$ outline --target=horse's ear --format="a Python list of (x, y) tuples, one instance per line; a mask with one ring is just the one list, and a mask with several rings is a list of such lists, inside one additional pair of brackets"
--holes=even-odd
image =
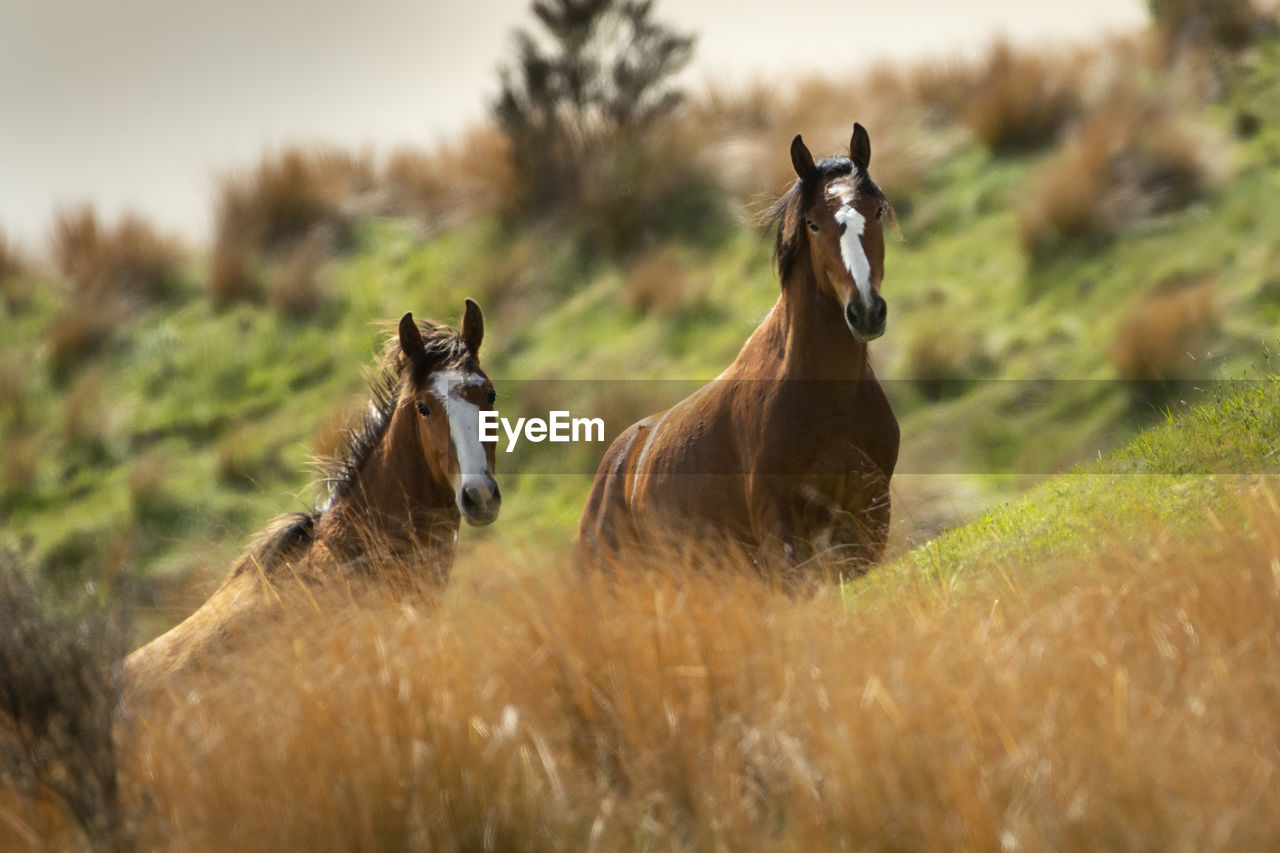
[(482, 312), (479, 306), (474, 300), (467, 298), (465, 302), (465, 309), (461, 327), (461, 335), (464, 342), (474, 355), (478, 354), (484, 334), (484, 321)]
[(862, 174), (867, 173), (871, 152), (869, 136), (864, 127), (859, 123), (855, 122), (850, 144), (850, 156), (854, 164)]
[(793, 166), (798, 176), (803, 179), (816, 167), (812, 155), (802, 139), (801, 135), (797, 134), (791, 144), (790, 152)]
[(407, 312), (401, 319), (399, 323), (399, 337), (401, 348), (405, 356), (411, 359), (424, 350), (424, 344), (421, 332), (416, 323), (411, 312)]

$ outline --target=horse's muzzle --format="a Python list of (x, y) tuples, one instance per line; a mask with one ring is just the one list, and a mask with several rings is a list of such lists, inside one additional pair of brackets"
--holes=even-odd
[(877, 294), (873, 298), (870, 306), (864, 305), (860, 299), (856, 299), (847, 306), (845, 312), (846, 321), (851, 331), (858, 340), (865, 342), (875, 339), (883, 335), (886, 327), (887, 305), (884, 299)]
[(463, 517), (471, 526), (485, 526), (496, 520), (499, 514), (501, 503), (501, 494), (497, 482), (491, 477), (486, 475), (483, 477), (464, 482), (459, 495), (458, 506)]

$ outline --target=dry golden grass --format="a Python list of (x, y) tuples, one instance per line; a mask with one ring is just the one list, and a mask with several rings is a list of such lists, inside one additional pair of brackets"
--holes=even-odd
[(1079, 114), (1082, 106), (1080, 70), (1082, 63), (1078, 56), (1046, 56), (1040, 53), (1018, 52), (1006, 43), (999, 43), (992, 48), (960, 111), (960, 118), (987, 148), (997, 153), (1030, 149), (1052, 142), (1066, 125)]
[(269, 252), (289, 245), (318, 228), (341, 232), (347, 225), (343, 207), (355, 196), (374, 187), (374, 169), (368, 157), (333, 148), (287, 148), (273, 155), (265, 156), (253, 170), (228, 175), (221, 183), (216, 208), (215, 243), (247, 247), (255, 251)]
[(505, 209), (516, 192), (508, 142), (500, 132), (490, 127), (478, 127), (470, 130), (457, 141), (443, 145), (432, 152), (406, 148), (393, 152), (383, 171), (382, 180), (390, 194), (390, 206), (393, 211), (419, 217), (431, 227), (448, 227), (482, 213), (491, 213)]
[(224, 308), (237, 301), (257, 299), (262, 291), (262, 286), (256, 273), (257, 262), (251, 246), (243, 238), (218, 238), (210, 252), (208, 278), (208, 288), (211, 301), (216, 308)]
[(846, 849), (1270, 849), (1280, 841), (1280, 509), (1271, 491), (1259, 490), (1242, 499), (1245, 521), (1218, 523), (1216, 535), (1184, 540), (1155, 530), (1091, 565), (1009, 566), (977, 574), (960, 590), (950, 581), (864, 589), (797, 601), (738, 574), (642, 572), (608, 583), (555, 572), (520, 577), (497, 556), (484, 574), (462, 578), (437, 612), (391, 602), (338, 607), (304, 597), (293, 618), (262, 632), (262, 647), (151, 706), (136, 707), (123, 736), (122, 788), (145, 845), (173, 849)]
[(1261, 5), (1253, 0), (1153, 0), (1149, 4), (1154, 22), (1154, 31), (1166, 56), (1172, 58), (1186, 48), (1203, 48), (1208, 47), (1237, 50), (1249, 45), (1263, 31), (1264, 21), (1275, 13), (1274, 4), (1269, 13), (1262, 10)]
[(27, 305), (31, 292), (30, 265), (25, 256), (3, 231), (0, 231), (0, 298), (9, 311), (15, 311)]
[(793, 137), (800, 132), (816, 157), (847, 153), (854, 120), (866, 125), (872, 140), (871, 173), (890, 198), (903, 199), (917, 188), (929, 169), (951, 150), (955, 141), (923, 129), (933, 119), (923, 99), (916, 97), (910, 74), (879, 67), (858, 79), (807, 78), (782, 88), (758, 84), (738, 90), (720, 88), (692, 103), (682, 122), (682, 132), (694, 153), (710, 165), (739, 203), (752, 207), (770, 201), (796, 179), (787, 152)]
[(1205, 334), (1216, 322), (1213, 300), (1214, 281), (1210, 279), (1186, 280), (1179, 278), (1164, 283), (1143, 296), (1128, 312), (1119, 324), (1108, 352), (1108, 358), (1119, 377), (1131, 380), (1160, 380), (1194, 377), (1198, 353), (1204, 346)]
[(323, 240), (310, 238), (304, 240), (289, 251), (274, 268), (269, 276), (267, 288), (267, 304), (273, 311), (286, 316), (308, 316), (324, 309), (332, 301), (332, 295), (324, 286), (320, 273), (326, 258), (327, 249)]
[(182, 249), (174, 239), (160, 235), (140, 217), (125, 216), (111, 228), (102, 224), (93, 208), (87, 207), (60, 211), (55, 217), (51, 231), (50, 250), (56, 268), (71, 286), (72, 293), (78, 299), (100, 301), (115, 298), (128, 300), (161, 298), (171, 293), (177, 284), (183, 261)]
[[(266, 156), (252, 169), (225, 176), (219, 188), (216, 206), (214, 243), (211, 251), (208, 286), (211, 299), (218, 308), (239, 300), (256, 300), (265, 293), (268, 300), (286, 310), (319, 295), (308, 267), (318, 266), (320, 258), (349, 242), (351, 221), (363, 198), (376, 194), (376, 173), (370, 157), (333, 148), (289, 148)], [(277, 267), (264, 288), (259, 270), (268, 264)]]
[(1020, 237), (1024, 250), (1034, 259), (1066, 243), (1103, 239), (1144, 218), (1178, 209), (1199, 196), (1213, 177), (1203, 139), (1166, 102), (1138, 95), (1124, 87), (1115, 91), (1107, 102), (1089, 115), (1065, 142), (1061, 151), (1045, 167), (1021, 210)]
[(696, 302), (705, 295), (705, 283), (690, 275), (679, 253), (671, 246), (646, 255), (639, 259), (628, 269), (624, 283), (624, 298), (632, 309), (665, 317), (670, 317), (686, 306)]
[(181, 246), (171, 238), (160, 235), (143, 220), (127, 215), (113, 226), (105, 226), (91, 207), (60, 211), (54, 219), (50, 239), (50, 252), (54, 265), (66, 283), (66, 304), (46, 329), (45, 339), (49, 360), (56, 373), (62, 375), (107, 342), (141, 302), (168, 298), (176, 292), (185, 260)]

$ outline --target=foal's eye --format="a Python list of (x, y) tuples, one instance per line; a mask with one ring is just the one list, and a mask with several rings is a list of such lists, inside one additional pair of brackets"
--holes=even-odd
[(430, 411), (428, 407), (425, 403), (419, 401), (416, 404), (416, 408), (419, 414), (423, 417), (427, 417), (430, 415)]
[(495, 402), (497, 398), (496, 392), (491, 390), (487, 396), (487, 400), (488, 404), (492, 406)]
[(883, 208), (877, 208), (875, 216), (876, 220), (881, 220), (883, 213)]
[(817, 233), (820, 230), (817, 224), (811, 220), (807, 220), (806, 223), (810, 231)]

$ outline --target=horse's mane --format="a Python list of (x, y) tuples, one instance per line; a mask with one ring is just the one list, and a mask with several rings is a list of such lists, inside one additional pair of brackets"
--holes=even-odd
[(822, 159), (804, 178), (796, 180), (790, 189), (766, 210), (764, 220), (766, 230), (776, 227), (774, 262), (783, 283), (788, 280), (796, 259), (803, 245), (803, 211), (811, 205), (818, 187), (837, 177), (851, 174), (855, 175), (855, 191), (861, 195), (869, 195), (882, 201), (887, 207), (892, 224), (892, 208), (881, 191), (868, 174), (856, 168), (848, 156), (833, 156)]
[(377, 365), (367, 376), (372, 400), (362, 417), (346, 431), (343, 450), (340, 455), (316, 460), (321, 482), (329, 484), (330, 497), (324, 506), (308, 512), (287, 513), (271, 521), (233, 568), (233, 575), (248, 571), (267, 571), (282, 558), (312, 543), (320, 516), (352, 487), (362, 467), (386, 433), (405, 382), (420, 386), (434, 370), (464, 368), (472, 365), (474, 357), (458, 333), (448, 326), (426, 320), (417, 320), (425, 348), (409, 365), (396, 335), (392, 334), (385, 343)]
[(356, 479), (361, 468), (384, 437), (405, 382), (419, 388), (431, 372), (440, 369), (460, 369), (472, 366), (474, 357), (457, 331), (446, 325), (427, 320), (417, 320), (425, 348), (409, 364), (396, 334), (391, 334), (385, 342), (377, 367), (368, 375), (371, 397), (370, 403), (360, 420), (346, 431), (343, 451), (339, 456), (320, 460), (321, 479), (330, 486), (330, 503), (342, 497)]

